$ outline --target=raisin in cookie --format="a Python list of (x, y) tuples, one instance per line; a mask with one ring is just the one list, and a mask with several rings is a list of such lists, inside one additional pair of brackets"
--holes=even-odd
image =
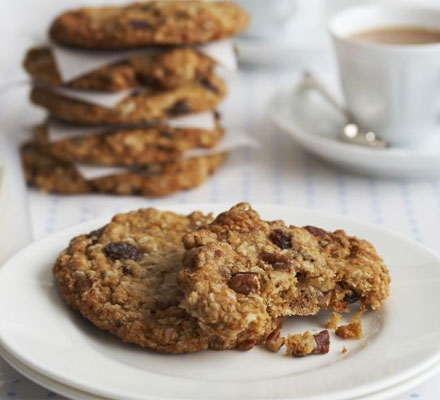
[[(183, 239), (188, 251), (184, 258), (185, 269), (180, 272), (179, 282), (186, 295), (182, 305), (190, 314), (198, 318), (208, 335), (212, 334), (222, 338), (226, 343), (244, 335), (257, 343), (272, 332), (271, 319), (295, 315), (315, 315), (321, 308), (345, 311), (354, 300), (351, 296), (354, 290), (365, 306), (377, 308), (388, 295), (389, 275), (383, 262), (375, 252), (367, 255), (369, 265), (363, 273), (356, 265), (351, 270), (348, 264), (342, 265), (336, 260), (330, 260), (316, 236), (306, 229), (285, 225), (283, 221), (263, 221), (248, 203), (242, 203), (219, 215), (213, 223), (197, 231), (186, 234)], [(373, 284), (357, 285), (359, 276)], [(341, 267), (345, 273), (338, 272)]]
[(21, 152), (26, 181), (29, 186), (47, 192), (62, 194), (102, 193), (120, 195), (137, 195), (151, 197), (157, 197), (169, 195), (178, 191), (191, 189), (200, 185), (221, 166), (225, 158), (224, 154), (183, 159), (163, 164), (151, 164), (130, 169), (126, 172), (88, 180), (81, 175), (73, 163), (61, 160), (44, 152), (41, 147), (33, 143), (27, 143), (22, 147)]
[(27, 53), (24, 62), (24, 67), (33, 80), (47, 85), (62, 86), (74, 89), (80, 89), (105, 92), (113, 92), (141, 86), (146, 86), (155, 88), (172, 89), (188, 84), (196, 80), (202, 80), (211, 74), (216, 63), (209, 57), (191, 48), (179, 48), (167, 50), (159, 50), (153, 53), (147, 52), (122, 61), (113, 65), (105, 66), (85, 74), (68, 82), (63, 82), (50, 47), (30, 49)]
[(55, 41), (65, 45), (83, 48), (111, 49), (139, 47), (154, 45), (176, 45), (204, 43), (229, 37), (238, 33), (248, 26), (248, 15), (238, 6), (229, 2), (209, 2), (193, 1), (155, 1), (133, 4), (121, 7), (83, 8), (66, 12), (57, 17), (50, 27), (50, 37)]
[(176, 353), (184, 353), (207, 349), (210, 345), (208, 339), (199, 328), (197, 320), (185, 312), (179, 305), (182, 295), (176, 281), (184, 250), (180, 237), (186, 232), (210, 221), (211, 217), (196, 212), (188, 216), (151, 209), (143, 209), (129, 213), (117, 215), (104, 227), (85, 235), (81, 235), (72, 239), (69, 245), (58, 258), (52, 270), (62, 296), (68, 305), (79, 312), (97, 327), (110, 332), (125, 342), (132, 343), (163, 352)]
[(161, 91), (150, 91), (134, 93), (123, 99), (114, 108), (107, 108), (64, 96), (49, 88), (37, 86), (32, 89), (31, 100), (34, 104), (44, 107), (54, 116), (66, 122), (89, 125), (104, 124), (130, 124), (154, 121), (187, 114), (214, 110), (226, 94), (226, 86), (222, 79), (214, 75), (210, 75), (204, 79), (173, 89)]
[(217, 145), (223, 135), (223, 130), (217, 122), (217, 127), (213, 130), (182, 128), (178, 128), (162, 125), (151, 127), (115, 128), (104, 128), (101, 133), (52, 141), (48, 141), (47, 125), (40, 125), (34, 128), (34, 140), (44, 147), (45, 151), (62, 160), (99, 165), (109, 165), (132, 166), (159, 163), (172, 162), (182, 157), (184, 152), (192, 149), (203, 148), (212, 148)]

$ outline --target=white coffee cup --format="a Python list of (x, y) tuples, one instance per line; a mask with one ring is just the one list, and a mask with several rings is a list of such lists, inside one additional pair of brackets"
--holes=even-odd
[(440, 10), (401, 5), (371, 5), (351, 8), (338, 13), (331, 19), (329, 28), (334, 41), (343, 89), (349, 111), (357, 124), (363, 129), (373, 131), (394, 146), (409, 147), (434, 134), (440, 134), (440, 44), (406, 45), (393, 45), (369, 42), (352, 38), (353, 34), (376, 29), (398, 27), (414, 27), (440, 30)]
[(304, 25), (317, 16), (323, 7), (324, 0), (234, 0), (239, 4), (250, 14), (251, 20), (249, 28), (246, 31), (244, 35), (260, 39), (265, 38), (272, 38), (278, 35), (282, 35), (290, 25)]

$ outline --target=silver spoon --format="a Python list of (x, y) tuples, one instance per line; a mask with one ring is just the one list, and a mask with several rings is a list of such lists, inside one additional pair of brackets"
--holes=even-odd
[(356, 123), (354, 123), (348, 110), (339, 103), (321, 81), (319, 81), (311, 72), (305, 71), (302, 81), (300, 85), (300, 89), (307, 90), (315, 90), (322, 95), (322, 97), (340, 113), (344, 116), (349, 123), (345, 125), (341, 133), (341, 139), (346, 142), (371, 148), (380, 149), (386, 148), (389, 146), (387, 142), (377, 137), (375, 133), (371, 131), (363, 132)]

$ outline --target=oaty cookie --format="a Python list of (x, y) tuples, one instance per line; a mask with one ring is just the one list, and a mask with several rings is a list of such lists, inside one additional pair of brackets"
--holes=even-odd
[(328, 293), (326, 298), (321, 300), (324, 306), (328, 306), (335, 311), (347, 311), (350, 304), (360, 301), (365, 306), (374, 310), (380, 309), (382, 301), (389, 296), (390, 278), (387, 267), (372, 244), (367, 241), (348, 235), (342, 230), (338, 230), (332, 233), (313, 226), (306, 226), (305, 229), (317, 238), (320, 251), (325, 257), (328, 267), (335, 272), (335, 288)]
[[(348, 261), (341, 263), (334, 259), (330, 260), (317, 238), (306, 229), (286, 225), (281, 221), (264, 222), (248, 203), (243, 203), (220, 215), (209, 225), (197, 231), (186, 234), (183, 239), (188, 251), (184, 258), (185, 269), (180, 272), (179, 282), (186, 295), (182, 305), (190, 314), (199, 319), (202, 327), (208, 335), (215, 335), (226, 343), (236, 341), (238, 337), (246, 336), (256, 344), (273, 332), (272, 319), (294, 315), (314, 315), (322, 308), (346, 311), (350, 303), (360, 299), (366, 307), (377, 308), (388, 295), (389, 276), (383, 262), (374, 251), (363, 253), (368, 266), (361, 274), (361, 261), (351, 269)], [(360, 284), (359, 279), (366, 279), (365, 284)], [(351, 295), (356, 292), (356, 299)]]
[(121, 7), (84, 8), (66, 12), (57, 17), (50, 27), (50, 37), (57, 42), (70, 46), (85, 48), (114, 49), (158, 45), (175, 45), (204, 43), (225, 38), (236, 34), (245, 29), (248, 23), (248, 16), (239, 6), (228, 2), (209, 2), (193, 1), (155, 1), (133, 4)]
[(93, 125), (94, 124), (131, 124), (165, 119), (169, 117), (214, 110), (226, 94), (226, 87), (224, 81), (215, 75), (210, 75), (204, 79), (174, 89), (150, 92), (140, 92), (130, 95), (121, 101), (113, 108), (107, 108), (66, 97), (46, 87), (33, 87), (31, 94), (31, 99), (34, 104), (44, 107), (54, 116), (62, 120), (73, 123)]
[[(238, 337), (245, 337), (254, 344), (265, 340), (273, 330), (273, 321), (294, 314), (291, 304), (299, 295), (297, 272), (309, 270), (318, 271), (321, 276), (331, 280), (331, 272), (326, 269), (324, 258), (320, 255), (312, 235), (305, 231), (305, 237), (299, 232), (293, 232), (281, 221), (268, 222), (261, 220), (257, 212), (245, 202), (220, 215), (209, 225), (182, 237), (188, 251), (184, 258), (185, 269), (180, 272), (179, 282), (185, 294), (185, 299), (181, 305), (192, 315), (198, 318), (202, 327), (208, 335), (216, 335), (226, 343), (236, 341)], [(315, 309), (306, 309), (303, 314), (315, 314)]]
[(22, 147), (21, 152), (26, 181), (29, 186), (48, 192), (63, 194), (101, 193), (121, 195), (138, 195), (150, 197), (156, 197), (168, 195), (179, 191), (191, 189), (200, 185), (212, 174), (216, 171), (226, 158), (224, 154), (184, 159), (164, 164), (152, 164), (131, 169), (127, 172), (89, 180), (85, 179), (78, 171), (73, 163), (61, 160), (43, 152), (40, 146), (29, 142)]
[(176, 128), (164, 125), (152, 127), (114, 128), (104, 128), (102, 133), (78, 137), (66, 138), (50, 142), (47, 139), (47, 125), (39, 125), (34, 130), (34, 137), (36, 142), (43, 146), (46, 152), (62, 160), (98, 165), (109, 165), (132, 166), (158, 163), (173, 162), (180, 158), (185, 151), (200, 148), (212, 148), (217, 145), (223, 134), (223, 130), (217, 122), (217, 127), (213, 130), (186, 128)]
[(74, 89), (94, 90), (105, 92), (114, 92), (144, 85), (156, 88), (173, 89), (190, 83), (196, 80), (201, 80), (211, 74), (216, 63), (209, 57), (191, 48), (179, 48), (167, 50), (159, 50), (153, 53), (147, 52), (143, 55), (139, 55), (112, 65), (105, 66), (85, 74), (68, 82), (62, 82), (51, 48), (43, 47), (30, 49), (27, 53), (24, 62), (24, 67), (33, 80), (48, 85), (63, 86)]
[(68, 305), (79, 312), (97, 327), (110, 332), (126, 342), (136, 344), (163, 352), (176, 353), (192, 352), (209, 348), (209, 341), (199, 327), (196, 319), (188, 315), (179, 305), (182, 295), (176, 281), (184, 250), (180, 237), (186, 232), (210, 221), (211, 217), (197, 212), (187, 216), (157, 210), (149, 208), (115, 216), (110, 223), (98, 230), (74, 238), (58, 258), (52, 270), (62, 296)]

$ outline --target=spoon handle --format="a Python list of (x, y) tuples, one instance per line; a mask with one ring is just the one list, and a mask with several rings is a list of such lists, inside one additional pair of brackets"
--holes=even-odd
[(341, 114), (349, 121), (351, 121), (351, 119), (349, 111), (339, 103), (323, 83), (317, 78), (309, 71), (305, 71), (301, 85), (305, 89), (309, 89), (307, 90), (313, 89), (319, 92), (325, 100), (337, 110)]

